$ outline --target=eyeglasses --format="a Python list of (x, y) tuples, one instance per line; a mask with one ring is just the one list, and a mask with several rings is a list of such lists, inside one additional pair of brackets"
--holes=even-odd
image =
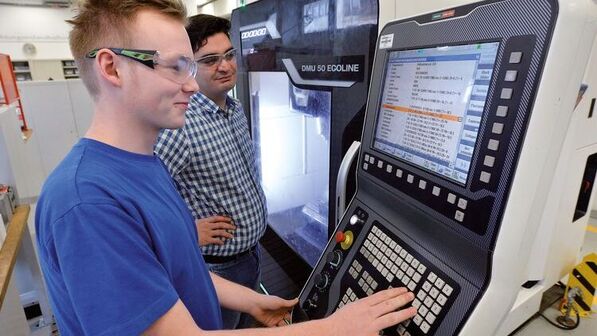
[(205, 56), (194, 61), (198, 63), (199, 64), (208, 67), (212, 67), (216, 65), (218, 65), (223, 61), (221, 60), (225, 60), (228, 62), (232, 62), (235, 58), (237, 53), (237, 49), (230, 49), (230, 50), (223, 54), (217, 54)]
[(162, 55), (159, 51), (153, 50), (142, 50), (118, 48), (97, 48), (86, 54), (86, 58), (95, 58), (101, 49), (106, 49), (110, 50), (116, 54), (122, 56), (135, 60), (153, 69), (163, 77), (171, 80), (179, 84), (185, 84), (191, 78), (195, 78), (197, 71), (197, 65), (191, 58), (177, 54), (166, 54)]

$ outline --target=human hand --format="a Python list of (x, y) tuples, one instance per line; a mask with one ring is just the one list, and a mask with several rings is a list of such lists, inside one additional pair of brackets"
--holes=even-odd
[(229, 231), (233, 231), (237, 228), (232, 223), (231, 218), (224, 216), (212, 216), (207, 218), (197, 219), (195, 222), (198, 231), (199, 239), (199, 245), (202, 246), (213, 244), (219, 245), (223, 245), (225, 239), (231, 239), (235, 236)]
[(276, 296), (264, 295), (259, 295), (256, 300), (252, 310), (248, 313), (263, 325), (268, 327), (281, 326), (285, 325), (290, 319), (290, 312), (294, 306), (298, 303), (298, 299), (286, 300)]
[(397, 324), (412, 317), (416, 314), (416, 308), (412, 307), (400, 310), (399, 309), (414, 299), (414, 294), (407, 291), (407, 288), (391, 288), (374, 294), (346, 305), (328, 317), (326, 323), (330, 331), (330, 335), (337, 336), (353, 335), (354, 336), (378, 336), (381, 330)]

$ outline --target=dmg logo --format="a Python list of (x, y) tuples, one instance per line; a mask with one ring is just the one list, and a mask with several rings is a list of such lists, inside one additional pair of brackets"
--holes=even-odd
[(264, 27), (265, 28), (261, 28), (243, 32), (241, 34), (241, 39), (245, 39), (249, 38), (262, 36), (266, 35), (267, 31), (268, 30)]

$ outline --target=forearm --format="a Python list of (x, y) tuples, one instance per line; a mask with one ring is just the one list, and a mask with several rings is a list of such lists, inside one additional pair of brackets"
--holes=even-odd
[(331, 326), (326, 319), (321, 320), (315, 320), (282, 327), (268, 328), (241, 329), (235, 330), (210, 331), (210, 332), (203, 331), (205, 336), (278, 336), (282, 335), (287, 336), (334, 336), (337, 332)]
[(210, 272), (210, 275), (214, 285), (221, 306), (222, 306), (228, 309), (250, 314), (251, 314), (253, 308), (252, 304), (257, 301), (256, 296), (260, 295), (253, 290), (225, 279), (215, 274)]

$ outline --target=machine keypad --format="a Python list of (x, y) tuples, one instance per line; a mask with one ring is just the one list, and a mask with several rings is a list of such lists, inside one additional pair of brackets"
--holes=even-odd
[(350, 281), (337, 307), (339, 309), (360, 297), (371, 295), (379, 290), (391, 287), (406, 287), (415, 294), (415, 298), (411, 304), (418, 309), (417, 314), (412, 320), (406, 321), (392, 328), (384, 334), (399, 335), (427, 335), (441, 322), (448, 308), (454, 300), (456, 296), (454, 289), (458, 286), (450, 279), (437, 270), (423, 258), (409, 251), (408, 247), (391, 232), (374, 222), (351, 264), (348, 270)]

